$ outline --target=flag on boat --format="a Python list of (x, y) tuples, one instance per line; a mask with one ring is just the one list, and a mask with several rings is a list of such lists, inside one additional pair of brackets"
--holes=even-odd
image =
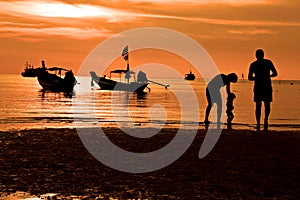
[(129, 56), (128, 51), (128, 44), (123, 50), (122, 55), (125, 61), (127, 61)]

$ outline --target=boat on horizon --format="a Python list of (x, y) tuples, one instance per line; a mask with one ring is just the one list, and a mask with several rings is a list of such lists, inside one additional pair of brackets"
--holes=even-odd
[(185, 80), (194, 80), (195, 78), (195, 76), (192, 72), (191, 70), (190, 73), (186, 74), (185, 75)]
[(25, 65), (24, 71), (20, 74), (24, 77), (37, 77), (38, 74), (41, 69), (40, 67), (38, 68), (34, 68), (34, 66), (28, 62), (26, 62)]
[[(43, 89), (44, 90), (46, 90), (58, 92), (63, 92), (72, 94), (73, 93), (73, 89), (77, 81), (72, 71), (73, 70), (64, 69), (66, 68), (56, 67), (46, 68), (45, 63), (42, 59), (42, 67), (39, 71), (37, 75), (37, 78), (39, 83)], [(62, 79), (62, 72), (65, 72), (65, 75)]]
[[(130, 70), (129, 61), (128, 46), (126, 46), (123, 50), (122, 55), (125, 61), (127, 61), (127, 66), (126, 70), (120, 69), (110, 71), (110, 75), (108, 79), (105, 75), (101, 77), (97, 75), (95, 71), (90, 71), (91, 79), (92, 77), (91, 84), (93, 86), (94, 86), (94, 82), (96, 82), (102, 90), (109, 90), (126, 91), (139, 93), (143, 93), (147, 87), (148, 91), (152, 91), (151, 90), (148, 86), (149, 83), (152, 83), (157, 84), (163, 86), (167, 89), (170, 85), (166, 85), (149, 80), (144, 72), (141, 71), (140, 70), (136, 78), (136, 74), (134, 71)], [(120, 81), (118, 81), (111, 79), (112, 74), (118, 74), (120, 79)], [(121, 82), (122, 75), (126, 76), (125, 77), (125, 82)], [(134, 81), (130, 82), (130, 80), (133, 75)]]

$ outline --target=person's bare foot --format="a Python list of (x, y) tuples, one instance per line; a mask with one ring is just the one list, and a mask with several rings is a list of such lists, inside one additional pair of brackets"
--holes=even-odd
[(205, 120), (204, 122), (206, 130), (207, 129), (208, 129), (210, 122), (211, 121)]
[(256, 129), (258, 133), (260, 130), (260, 124), (257, 124)]
[(268, 131), (268, 121), (265, 120), (264, 123), (264, 131)]

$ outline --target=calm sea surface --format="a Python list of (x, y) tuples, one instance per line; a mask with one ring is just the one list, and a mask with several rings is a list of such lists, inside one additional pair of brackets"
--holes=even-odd
[[(163, 87), (150, 83), (149, 86), (152, 90), (144, 95), (137, 95), (133, 93), (116, 91), (103, 91), (99, 90), (95, 87), (91, 87), (89, 77), (77, 77), (79, 84), (76, 85), (73, 98), (66, 97), (63, 93), (42, 92), (40, 86), (35, 78), (25, 78), (20, 75), (10, 75), (0, 74), (0, 130), (24, 129), (39, 128), (66, 128), (85, 127), (90, 126), (91, 122), (98, 126), (127, 127), (136, 127), (140, 128), (149, 127), (155, 128), (170, 127), (204, 128), (203, 123), (206, 104), (205, 92), (206, 82), (198, 80), (189, 82), (177, 79), (154, 79), (154, 81), (170, 85), (170, 89), (167, 90)], [(300, 81), (280, 81), (273, 81), (274, 100), (270, 117), (270, 130), (300, 130), (300, 109), (299, 105), (300, 97)], [(232, 90), (237, 96), (234, 102), (235, 109), (233, 111), (235, 115), (233, 128), (240, 129), (253, 129), (255, 125), (253, 94), (252, 89), (254, 83), (240, 80), (237, 84), (232, 84)], [(215, 121), (215, 109), (213, 109), (211, 115), (212, 121)], [(199, 109), (199, 116), (195, 118), (195, 112)], [(226, 122), (225, 114), (221, 121)]]

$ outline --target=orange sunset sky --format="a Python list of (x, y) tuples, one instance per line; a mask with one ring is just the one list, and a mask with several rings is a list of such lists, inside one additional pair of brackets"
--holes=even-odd
[[(300, 53), (300, 0), (167, 0), (101, 0), (97, 1), (81, 0), (74, 1), (68, 0), (56, 1), (44, 0), (0, 1), (0, 42), (1, 62), (0, 73), (19, 73), (24, 69), (24, 64), (27, 60), (36, 67), (40, 66), (40, 60), (45, 59), (48, 66), (61, 66), (73, 69), (76, 73), (86, 56), (102, 41), (117, 33), (133, 28), (148, 27), (162, 27), (176, 30), (189, 36), (201, 44), (211, 56), (221, 72), (235, 72), (240, 75), (247, 74), (250, 62), (254, 61), (254, 51), (258, 48), (264, 48), (267, 57), (273, 61), (279, 73), (279, 79), (300, 79)], [(189, 66), (183, 66), (185, 72), (189, 70)]]

